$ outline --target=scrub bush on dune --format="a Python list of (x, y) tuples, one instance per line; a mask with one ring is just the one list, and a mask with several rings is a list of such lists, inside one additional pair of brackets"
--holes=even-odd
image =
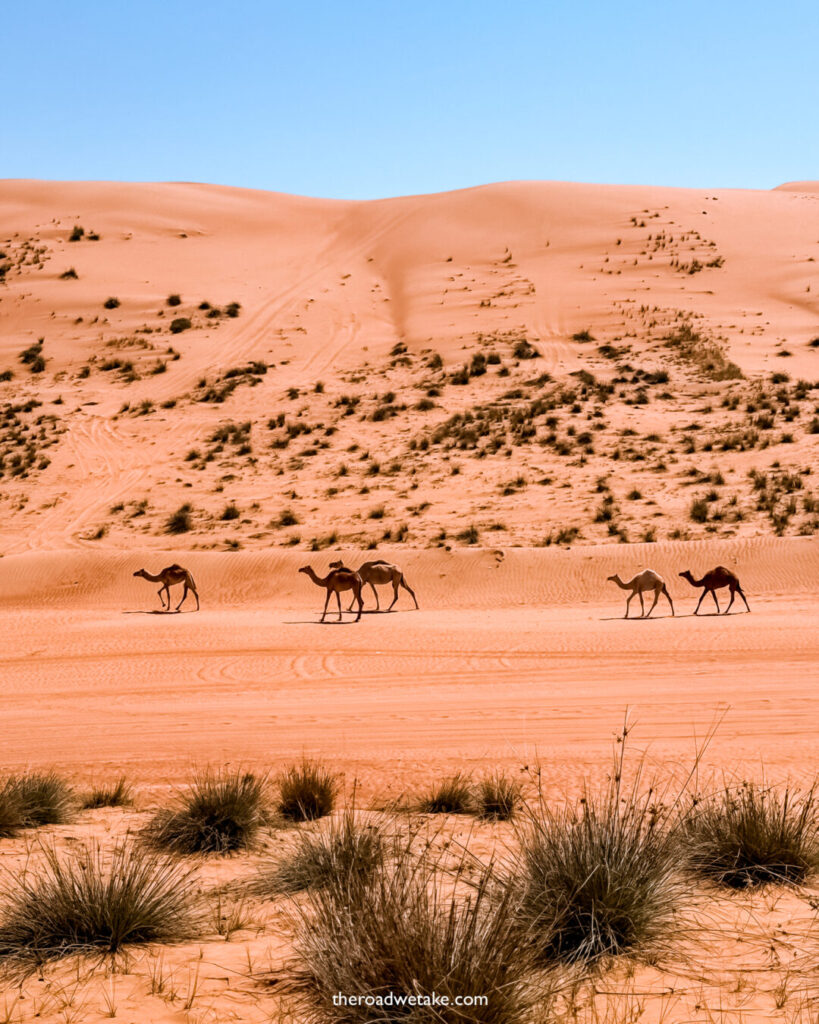
[(192, 934), (194, 884), (188, 871), (177, 863), (132, 845), (119, 845), (109, 856), (94, 844), (63, 855), (46, 849), (42, 863), (21, 871), (6, 884), (3, 894), (5, 906), (0, 917), (0, 964), (34, 970), (39, 964), (74, 954), (115, 953), (128, 944), (177, 941)]
[(349, 885), (366, 879), (385, 863), (389, 847), (382, 824), (361, 820), (352, 809), (346, 809), (339, 817), (330, 820), (325, 828), (320, 831), (299, 830), (295, 834), (293, 848), (283, 860), (271, 867), (262, 869), (250, 888), (256, 894), (270, 898), (280, 893), (294, 893), (324, 886), (341, 884), (344, 879)]
[(508, 883), (519, 893), (522, 940), (541, 967), (561, 962), (592, 965), (621, 954), (657, 953), (673, 937), (679, 909), (689, 890), (680, 868), (682, 815), (679, 811), (679, 796), (664, 807), (663, 795), (642, 783), (642, 763), (630, 788), (623, 784), (624, 733), (620, 757), (616, 760), (610, 783), (600, 795), (587, 790), (579, 801), (554, 808), (541, 799), (518, 826), (519, 851), (512, 864)]
[(31, 771), (9, 777), (4, 788), (19, 805), (22, 810), (23, 822), (24, 827), (36, 827), (44, 825), (68, 823), (72, 819), (76, 805), (72, 789), (55, 771)]
[[(511, 890), (499, 887), (490, 866), (476, 868), (472, 861), (466, 881), (466, 858), (454, 875), (439, 873), (427, 859), (414, 857), (406, 845), (397, 857), (365, 877), (332, 879), (328, 885), (308, 891), (294, 906), (296, 933), (296, 976), (305, 1000), (305, 1016), (310, 1022), (330, 1021), (339, 1024), (378, 1024), (393, 1021), (421, 1024), (518, 1024), (536, 998), (536, 990), (526, 982), (528, 962), (519, 947)], [(418, 996), (448, 997), (449, 1005), (424, 1005)], [(338, 1005), (338, 992), (354, 998), (354, 1004)], [(386, 996), (393, 1003), (378, 1005)], [(416, 1006), (406, 1002), (416, 996)]]
[(426, 794), (420, 798), (415, 809), (422, 813), (433, 814), (469, 814), (474, 808), (471, 779), (460, 772), (452, 776), (436, 782)]
[(158, 812), (144, 830), (144, 839), (158, 848), (180, 854), (227, 854), (249, 847), (270, 818), (266, 778), (240, 771), (205, 771), (199, 774), (177, 798), (176, 806)]
[(725, 788), (719, 793), (702, 801), (688, 822), (686, 834), (691, 864), (697, 873), (715, 882), (733, 888), (746, 888), (766, 884), (799, 884), (819, 868), (819, 804), (815, 785), (802, 794), (788, 786), (777, 788), (745, 782), (738, 786)]
[(281, 773), (277, 778), (280, 793), (277, 808), (282, 817), (291, 821), (309, 821), (328, 815), (333, 809), (338, 789), (338, 781), (335, 775), (318, 763), (304, 760), (301, 764), (292, 766)]

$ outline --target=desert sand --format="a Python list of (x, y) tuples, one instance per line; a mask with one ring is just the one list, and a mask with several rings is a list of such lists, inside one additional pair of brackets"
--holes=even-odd
[[(137, 809), (87, 812), (73, 825), (41, 830), (66, 850), (79, 838), (122, 836), (202, 764), (227, 764), (274, 770), (307, 754), (331, 765), (365, 804), (393, 798), (450, 771), (541, 766), (548, 792), (576, 794), (585, 776), (602, 779), (626, 707), (635, 721), (634, 741), (662, 771), (685, 765), (714, 722), (720, 724), (702, 759), (705, 770), (804, 782), (814, 779), (819, 675), (818, 449), (819, 185), (801, 181), (764, 193), (515, 182), (445, 194), (360, 203), (319, 200), (193, 184), (152, 185), (0, 181), (0, 514), (0, 698), (3, 770), (55, 765), (79, 786), (125, 771), (138, 788)], [(112, 998), (123, 1020), (270, 1021), (279, 1005), (265, 983), (287, 955), (278, 906), (253, 907), (254, 924), (232, 936), (143, 956), (117, 975), (56, 973), (7, 995), (8, 1020), (99, 1020)], [(602, 1017), (615, 1020), (649, 991), (645, 1020), (812, 1020), (816, 998), (802, 972), (814, 924), (802, 900), (717, 900), (699, 937), (702, 972), (613, 979), (612, 989), (633, 993)], [(418, 612), (405, 592), (391, 614), (349, 615), (318, 625), (324, 596), (297, 568), (374, 557), (396, 560), (419, 596)], [(720, 617), (678, 573), (700, 574), (720, 563), (738, 574), (752, 609)], [(623, 620), (626, 596), (607, 576), (628, 578), (648, 565), (666, 577), (677, 615), (662, 600), (650, 620)], [(193, 571), (203, 608), (163, 615), (154, 585), (132, 575), (174, 562)], [(203, 885), (227, 881), (252, 867), (255, 855), (202, 867)], [(5, 867), (23, 864), (32, 839), (0, 843)], [(151, 992), (158, 956), (167, 958), (175, 995)], [(788, 961), (796, 981), (780, 1007), (774, 992)], [(482, 824), (476, 840), (490, 850), (499, 832)], [(778, 962), (763, 952), (775, 932)], [(447, 825), (461, 839), (472, 826)]]

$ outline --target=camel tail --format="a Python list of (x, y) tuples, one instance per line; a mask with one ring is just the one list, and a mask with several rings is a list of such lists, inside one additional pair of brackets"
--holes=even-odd
[(196, 583), (191, 573), (188, 570), (187, 574), (190, 585), (194, 591), (197, 591)]

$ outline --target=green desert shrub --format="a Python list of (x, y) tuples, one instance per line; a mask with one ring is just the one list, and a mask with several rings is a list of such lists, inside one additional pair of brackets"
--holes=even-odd
[(688, 822), (687, 831), (691, 862), (696, 872), (717, 883), (733, 888), (748, 888), (767, 883), (781, 884), (802, 882), (819, 868), (819, 809), (815, 787), (801, 793), (788, 786), (778, 788), (744, 782), (740, 786), (725, 787), (717, 794), (700, 802)]
[(241, 770), (204, 771), (200, 772), (177, 798), (175, 806), (159, 811), (145, 828), (144, 839), (156, 847), (178, 854), (214, 854), (225, 855), (250, 847), (270, 818), (266, 779)]
[(62, 855), (47, 848), (42, 864), (32, 868), (30, 864), (7, 882), (3, 893), (5, 906), (0, 919), (0, 962), (32, 971), (45, 962), (74, 954), (110, 954), (132, 944), (176, 941), (189, 936), (194, 930), (193, 906), (194, 886), (189, 873), (182, 865), (135, 846), (121, 844), (109, 855), (93, 844)]
[(279, 795), (277, 809), (282, 818), (291, 821), (312, 821), (332, 813), (338, 789), (338, 780), (336, 776), (319, 763), (305, 760), (299, 764), (289, 767), (278, 776)]
[[(528, 963), (519, 946), (511, 891), (497, 887), (491, 866), (473, 867), (467, 881), (464, 867), (443, 877), (426, 858), (415, 859), (405, 846), (402, 854), (364, 878), (333, 877), (328, 885), (309, 890), (294, 906), (296, 939), (297, 974), (305, 999), (306, 1019), (337, 1024), (384, 1024), (401, 1020), (411, 1024), (519, 1024), (540, 994), (526, 979)], [(433, 992), (448, 999), (448, 1004), (424, 1005)], [(337, 993), (355, 997), (341, 1005)]]

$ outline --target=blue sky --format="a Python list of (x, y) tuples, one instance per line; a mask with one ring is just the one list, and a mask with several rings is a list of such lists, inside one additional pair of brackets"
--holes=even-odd
[(137, 180), (196, 180), (328, 197), (364, 198), (437, 191), (508, 179), (543, 179), (692, 186), (768, 188), (785, 180), (819, 178), (819, 5), (816, 0), (770, 4), (750, 2), (522, 2), (498, 0), (318, 3), (98, 0), (4, 4), (2, 27), (3, 98), (0, 102), (0, 177)]

